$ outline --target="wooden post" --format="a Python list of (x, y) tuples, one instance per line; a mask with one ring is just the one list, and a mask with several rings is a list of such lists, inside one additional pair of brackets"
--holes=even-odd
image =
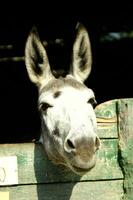
[(119, 122), (118, 126), (119, 132), (119, 159), (120, 165), (122, 169), (124, 176), (124, 186), (123, 184), (124, 192), (124, 200), (129, 200), (133, 199), (133, 99), (122, 99), (118, 101), (118, 116)]

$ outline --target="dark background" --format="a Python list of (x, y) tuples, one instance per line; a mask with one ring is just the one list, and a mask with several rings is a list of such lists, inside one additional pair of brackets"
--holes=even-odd
[[(87, 86), (94, 90), (98, 104), (112, 99), (133, 97), (132, 71), (133, 63), (133, 9), (132, 5), (128, 3), (116, 5), (115, 3), (109, 2), (103, 5), (95, 3), (95, 5), (91, 6), (83, 2), (76, 7), (64, 2), (58, 6), (52, 4), (46, 5), (45, 2), (41, 3), (33, 2), (29, 5), (19, 2), (15, 5), (16, 8), (11, 5), (5, 6), (7, 5), (1, 6), (0, 21), (0, 89), (1, 93), (0, 110), (0, 143), (25, 142), (38, 138), (40, 129), (40, 122), (37, 107), (37, 88), (29, 81), (23, 60), (25, 43), (32, 26), (37, 26), (40, 37), (43, 40), (48, 40), (49, 45), (47, 49), (51, 66), (57, 68), (62, 67), (67, 69), (69, 66), (71, 48), (75, 32), (75, 27), (78, 22), (84, 23), (89, 33), (92, 47), (93, 61), (92, 72), (89, 78), (86, 82)], [(63, 40), (63, 45), (55, 45), (54, 41), (58, 38)], [(122, 37), (110, 37), (110, 33), (115, 33)], [(12, 57), (19, 57), (21, 61), (13, 61)]]

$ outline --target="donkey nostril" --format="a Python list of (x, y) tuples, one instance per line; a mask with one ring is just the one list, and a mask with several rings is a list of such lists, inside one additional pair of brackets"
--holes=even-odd
[(68, 139), (67, 142), (68, 146), (72, 149), (75, 149), (75, 147), (71, 140)]
[(75, 145), (73, 140), (69, 139), (66, 139), (64, 145), (64, 150), (68, 153), (74, 153), (76, 149)]

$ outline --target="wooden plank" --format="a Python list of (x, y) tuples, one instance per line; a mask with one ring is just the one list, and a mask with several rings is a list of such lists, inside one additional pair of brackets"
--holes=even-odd
[(123, 182), (122, 180), (118, 180), (116, 181), (105, 181), (89, 182), (69, 183), (44, 184), (38, 185), (31, 185), (12, 187), (6, 187), (0, 188), (0, 191), (9, 192), (10, 196), (10, 200), (24, 200), (28, 199), (37, 200), (89, 200), (118, 200), (122, 199), (123, 195)]
[(98, 134), (97, 132), (98, 136), (102, 139), (103, 138), (118, 138), (118, 130), (117, 123), (98, 123), (98, 132), (97, 130)]
[(44, 152), (42, 145), (38, 144), (29, 143), (21, 144), (12, 144), (0, 145), (0, 157), (7, 156), (17, 156), (18, 168), (18, 184), (42, 183), (55, 182), (81, 181), (90, 180), (94, 180), (117, 179), (122, 179), (123, 175), (121, 170), (117, 161), (118, 149), (118, 142), (115, 138), (111, 140), (102, 140), (102, 145), (101, 149), (98, 153), (97, 158), (97, 163), (95, 167), (89, 172), (83, 176), (81, 177), (73, 173), (68, 171), (62, 167), (56, 166), (51, 163), (47, 158), (47, 157)]
[(116, 117), (117, 109), (116, 104), (118, 100), (117, 99), (115, 100), (111, 100), (100, 104), (95, 108), (95, 112), (98, 119), (99, 118), (112, 119)]
[(101, 149), (98, 153), (98, 156), (97, 163), (94, 169), (89, 172), (80, 178), (80, 180), (94, 180), (117, 179), (121, 179), (123, 178), (123, 174), (119, 166), (118, 161), (118, 141), (115, 139), (111, 139), (109, 140), (101, 140)]
[(124, 174), (124, 188), (125, 194), (124, 198), (125, 200), (129, 200), (133, 199), (133, 99), (122, 99), (118, 101), (119, 120), (119, 146), (120, 154), (119, 158), (120, 164)]
[(100, 138), (118, 138), (117, 121), (117, 109), (116, 104), (117, 106), (117, 100), (111, 100), (113, 101), (108, 101), (99, 105), (95, 108), (95, 112), (97, 117), (98, 129), (98, 134)]

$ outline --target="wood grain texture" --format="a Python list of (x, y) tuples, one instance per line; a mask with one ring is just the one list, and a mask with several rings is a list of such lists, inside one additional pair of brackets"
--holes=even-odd
[(83, 176), (81, 177), (65, 169), (65, 168), (53, 165), (47, 158), (47, 157), (44, 152), (42, 145), (38, 144), (29, 143), (21, 144), (12, 144), (0, 145), (0, 156), (10, 156), (15, 155), (17, 156), (18, 166), (18, 183), (21, 184), (40, 183), (59, 182), (78, 181), (93, 180), (118, 179), (122, 179), (123, 175), (117, 161), (118, 149), (117, 144), (118, 146), (118, 142), (115, 138), (111, 140), (102, 140), (102, 145), (101, 149), (98, 153), (97, 158), (97, 163), (95, 167), (89, 172)]
[(103, 122), (104, 123), (101, 122), (99, 123), (98, 124), (98, 131), (97, 132), (99, 133), (97, 133), (100, 138), (102, 139), (103, 137), (103, 139), (105, 138), (109, 139), (107, 138), (118, 138), (118, 132), (117, 123), (111, 123), (105, 122), (107, 123)]
[(101, 138), (118, 138), (117, 121), (117, 100), (111, 100), (113, 101), (108, 101), (99, 105), (95, 108), (95, 112), (97, 117), (98, 129), (98, 136)]
[(61, 183), (34, 185), (21, 186), (13, 187), (6, 187), (0, 188), (1, 191), (8, 191), (10, 195), (10, 200), (119, 200), (122, 198), (123, 194), (123, 190), (122, 188), (123, 182), (122, 180), (118, 180), (116, 181), (106, 181), (88, 182), (68, 183)]
[(116, 117), (117, 109), (116, 104), (118, 100), (111, 100), (106, 102), (105, 102), (98, 105), (95, 109), (96, 116), (99, 118), (112, 119)]
[(120, 154), (119, 158), (120, 164), (124, 174), (124, 190), (125, 194), (124, 198), (125, 200), (129, 200), (133, 199), (133, 99), (122, 99), (118, 101), (119, 122), (119, 148)]

